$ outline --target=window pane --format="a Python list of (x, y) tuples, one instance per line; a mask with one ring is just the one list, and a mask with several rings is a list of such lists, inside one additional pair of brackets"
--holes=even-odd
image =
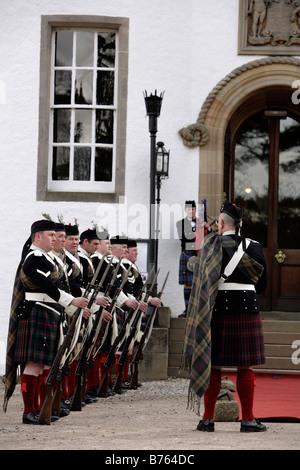
[(296, 121), (289, 117), (285, 120), (280, 120), (280, 142), (279, 165), (278, 207), (278, 245), (280, 248), (293, 249), (300, 249), (300, 239), (299, 235), (300, 225), (300, 187), (299, 183), (300, 179), (300, 124)]
[(258, 114), (246, 121), (239, 136), (235, 150), (234, 198), (236, 203), (244, 207), (245, 211), (243, 222), (243, 227), (247, 236), (260, 242), (264, 248), (267, 246), (268, 214), (268, 184), (269, 162), (269, 120), (262, 114)]
[(92, 135), (92, 110), (87, 110), (77, 109), (75, 112), (75, 117), (74, 138), (74, 142), (81, 143), (91, 143)]
[(52, 179), (55, 180), (68, 180), (69, 178), (69, 171), (70, 153), (70, 149), (67, 147), (54, 147), (53, 150), (53, 156)]
[(65, 142), (69, 142), (70, 140), (70, 129), (71, 111), (66, 109), (55, 109), (54, 111), (53, 130), (53, 136), (54, 142), (60, 143)]
[(113, 144), (113, 120), (114, 114), (113, 110), (96, 110), (96, 143), (108, 143)]
[(110, 148), (96, 148), (95, 163), (95, 181), (112, 181), (112, 149)]
[(73, 31), (57, 31), (55, 35), (55, 66), (72, 66), (73, 49)]
[(114, 72), (106, 71), (108, 72), (100, 71), (97, 74), (97, 105), (114, 105)]
[(76, 66), (81, 67), (86, 66), (93, 67), (94, 49), (94, 33), (90, 32), (78, 32), (76, 36)]
[(55, 73), (55, 90), (54, 103), (57, 104), (70, 104), (71, 102), (71, 71), (59, 70), (58, 69)]
[(97, 67), (114, 67), (115, 63), (115, 33), (98, 33), (98, 54)]
[(90, 181), (91, 159), (91, 147), (74, 147), (74, 180), (81, 181)]
[(93, 90), (93, 71), (85, 70), (77, 70), (76, 74), (75, 89), (75, 104), (92, 104)]

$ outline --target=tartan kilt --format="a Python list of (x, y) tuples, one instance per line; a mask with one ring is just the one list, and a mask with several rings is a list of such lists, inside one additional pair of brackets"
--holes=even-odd
[(265, 354), (262, 322), (260, 313), (223, 314), (214, 312), (212, 316), (211, 329), (211, 342), (212, 346), (211, 357), (211, 364), (217, 366), (225, 366), (248, 367), (265, 363)]
[(183, 252), (181, 252), (179, 263), (179, 284), (182, 285), (190, 285), (192, 284), (193, 276), (193, 272), (188, 270), (187, 266), (189, 259), (193, 256), (197, 256), (196, 252), (193, 250), (187, 250)]
[[(35, 303), (28, 317), (29, 318), (19, 320), (14, 357), (14, 362), (18, 364), (24, 364), (29, 361), (45, 365), (51, 366), (56, 355), (60, 331), (59, 327), (61, 319), (61, 316), (41, 305)], [(57, 304), (52, 304), (55, 309), (61, 311), (62, 307)]]

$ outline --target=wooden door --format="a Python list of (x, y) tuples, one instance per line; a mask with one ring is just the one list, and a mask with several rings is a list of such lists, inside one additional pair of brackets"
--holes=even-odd
[(263, 246), (268, 263), (269, 271), (269, 281), (267, 289), (260, 301), (262, 310), (295, 311), (300, 311), (300, 125), (298, 121), (284, 113), (264, 111), (250, 118), (242, 125), (233, 146), (233, 157), (231, 172), (231, 198), (244, 207), (245, 211), (244, 222), (244, 231), (247, 236), (260, 242)]

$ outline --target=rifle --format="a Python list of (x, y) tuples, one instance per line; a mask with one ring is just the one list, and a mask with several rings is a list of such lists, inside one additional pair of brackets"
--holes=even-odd
[[(82, 309), (78, 307), (73, 316), (72, 315), (72, 320), (64, 339), (64, 340), (57, 352), (48, 375), (45, 383), (47, 386), (47, 394), (45, 398), (44, 402), (39, 415), (38, 424), (44, 424), (51, 425), (52, 406), (53, 400), (52, 387), (55, 380), (61, 381), (62, 377), (61, 370), (61, 362), (64, 355), (67, 350), (69, 350), (76, 327), (77, 322), (81, 314)], [(83, 295), (86, 299), (89, 295), (92, 288), (96, 289), (95, 288), (94, 284), (99, 274), (104, 258), (103, 258), (97, 267), (91, 282), (87, 286)], [(88, 304), (88, 308), (91, 306), (94, 300), (92, 296)]]
[[(122, 352), (118, 360), (118, 374), (116, 378), (115, 382), (113, 386), (113, 390), (115, 393), (122, 394), (122, 382), (123, 366), (128, 356), (129, 346), (130, 348), (131, 343), (135, 336), (139, 319), (143, 312), (139, 309), (135, 317), (131, 327), (131, 330), (123, 345)], [(152, 291), (156, 282), (157, 277), (160, 271), (158, 270), (153, 280), (152, 284), (150, 288), (147, 292), (145, 297), (144, 302), (148, 303), (149, 297), (152, 295)]]
[[(129, 386), (129, 389), (136, 389), (138, 381), (138, 364), (141, 362), (142, 358), (143, 351), (145, 347), (145, 342), (149, 334), (150, 328), (152, 327), (157, 311), (158, 307), (155, 307), (149, 316), (146, 325), (143, 335), (140, 341), (137, 346), (136, 351), (131, 362), (134, 366), (134, 370), (132, 374)], [(170, 272), (169, 270), (166, 277), (161, 290), (158, 295), (158, 298), (161, 298)]]
[[(81, 411), (83, 398), (85, 398), (85, 394), (86, 376), (89, 364), (87, 360), (88, 352), (91, 346), (101, 318), (103, 307), (100, 307), (96, 313), (94, 322), (91, 330), (87, 338), (84, 343), (79, 361), (77, 367), (75, 374), (77, 381), (75, 391), (71, 401), (70, 407), (70, 411)], [(94, 292), (94, 299), (97, 295), (101, 290), (110, 268), (112, 262), (112, 258), (107, 266), (99, 284)], [(116, 276), (115, 277), (113, 282), (115, 282)]]
[[(98, 397), (108, 397), (108, 390), (109, 370), (111, 365), (115, 363), (116, 358), (115, 357), (116, 352), (126, 333), (127, 326), (130, 322), (135, 314), (137, 313), (138, 309), (131, 309), (126, 317), (125, 321), (122, 324), (120, 331), (118, 335), (111, 346), (107, 357), (104, 363), (105, 372), (104, 372), (97, 394)], [(154, 269), (154, 265), (148, 277), (140, 291), (137, 296), (137, 300), (141, 299), (143, 294), (152, 275)]]

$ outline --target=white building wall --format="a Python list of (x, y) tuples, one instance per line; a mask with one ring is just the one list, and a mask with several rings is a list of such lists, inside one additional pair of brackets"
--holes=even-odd
[[(0, 184), (1, 197), (0, 201), (1, 239), (0, 274), (1, 297), (0, 312), (0, 374), (4, 371), (6, 340), (13, 281), (23, 245), (29, 234), (31, 223), (35, 220), (42, 218), (42, 213), (47, 212), (55, 219), (58, 214), (63, 214), (66, 223), (78, 219), (81, 231), (88, 228), (93, 221), (103, 224), (99, 216), (106, 209), (113, 213), (119, 208), (96, 203), (36, 201), (37, 150), (38, 144), (40, 38), (41, 15), (64, 14), (118, 16), (129, 18), (129, 61), (126, 172), (126, 204), (129, 209), (137, 202), (148, 208), (149, 199), (150, 141), (143, 92), (165, 91), (158, 127), (157, 140), (162, 140), (170, 151), (170, 170), (169, 179), (162, 182), (161, 205), (181, 205), (182, 211), (186, 199), (197, 199), (198, 189), (199, 150), (185, 148), (178, 133), (179, 129), (196, 121), (203, 102), (209, 93), (221, 79), (235, 68), (247, 62), (249, 58), (237, 55), (238, 26), (238, 0), (91, 0), (64, 0), (52, 0), (48, 2), (44, 0), (0, 0), (1, 12), (0, 49), (0, 155), (1, 161)], [(171, 271), (168, 284), (163, 299), (165, 305), (170, 306), (173, 316), (178, 316), (184, 307), (182, 286), (178, 286), (178, 263), (180, 252), (180, 241), (166, 238), (159, 242), (159, 265), (161, 269), (159, 281), (163, 280), (167, 270)], [(143, 221), (143, 236), (147, 236), (148, 219)], [(112, 219), (107, 226), (112, 236), (114, 227)]]

